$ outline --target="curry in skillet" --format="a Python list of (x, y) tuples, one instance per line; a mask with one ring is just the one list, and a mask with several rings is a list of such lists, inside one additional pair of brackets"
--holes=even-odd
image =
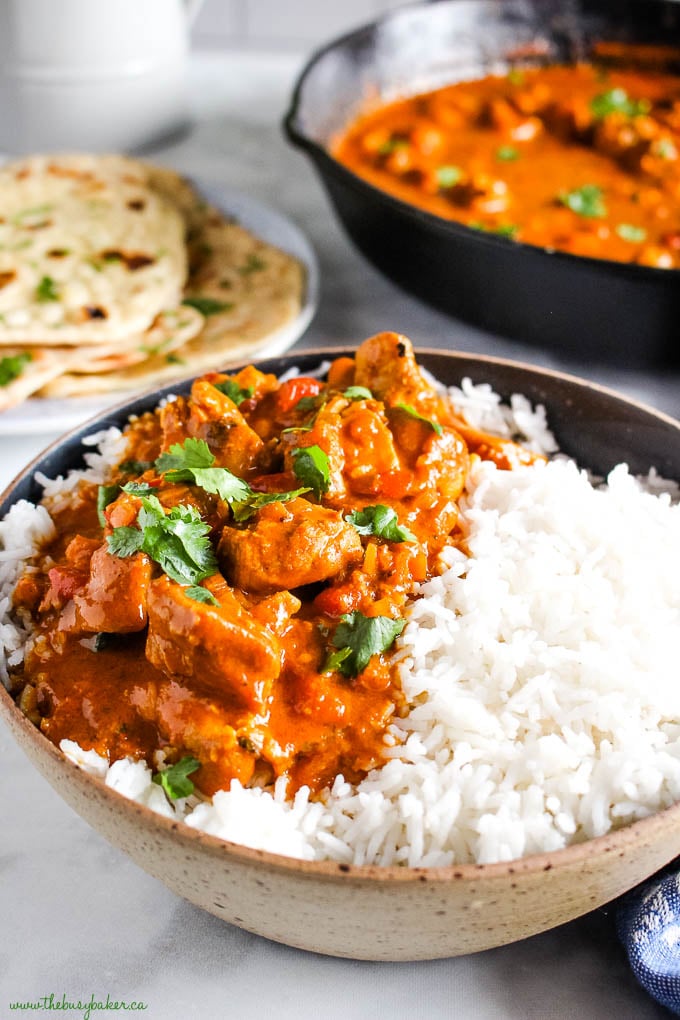
[(333, 145), (333, 155), (357, 174), (400, 199), (436, 215), (515, 240), (576, 254), (669, 269), (680, 268), (680, 77), (661, 71), (629, 70), (584, 64), (510, 71), (506, 76), (461, 82), (383, 106), (361, 116)]
[(15, 587), (14, 608), (33, 628), (21, 674), (12, 678), (19, 705), (53, 743), (68, 739), (109, 758), (145, 758), (154, 769), (183, 771), (208, 796), (236, 779), (246, 785), (288, 776), (291, 791), (304, 784), (318, 792), (340, 773), (354, 781), (379, 762), (387, 726), (400, 705), (398, 682), (388, 652), (404, 625), (404, 610), (416, 584), (435, 572), (441, 549), (456, 540), (457, 504), (473, 455), (493, 459), (504, 469), (534, 459), (514, 443), (480, 434), (457, 418), (449, 403), (422, 377), (407, 339), (387, 332), (363, 342), (354, 358), (341, 357), (331, 364), (326, 379), (295, 377), (283, 382), (250, 366), (234, 375), (211, 374), (194, 381), (190, 394), (131, 421), (126, 431), (126, 449), (103, 486), (84, 483), (50, 507), (57, 534)]

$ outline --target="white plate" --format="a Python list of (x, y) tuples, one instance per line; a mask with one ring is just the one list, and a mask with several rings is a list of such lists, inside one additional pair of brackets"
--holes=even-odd
[[(259, 238), (291, 254), (303, 263), (306, 269), (306, 289), (301, 310), (294, 320), (272, 334), (253, 354), (257, 359), (275, 356), (287, 350), (304, 333), (316, 311), (319, 287), (319, 270), (315, 253), (306, 237), (295, 224), (278, 212), (248, 195), (200, 180), (191, 179), (197, 190), (226, 214), (232, 216)], [(134, 391), (116, 391), (104, 396), (51, 399), (29, 399), (0, 415), (0, 436), (34, 435), (67, 431), (108, 407), (134, 396)], [(152, 388), (147, 381), (144, 389)]]

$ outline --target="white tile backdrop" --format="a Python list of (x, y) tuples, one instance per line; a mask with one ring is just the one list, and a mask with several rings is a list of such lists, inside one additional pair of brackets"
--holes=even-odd
[(371, 20), (380, 13), (403, 4), (404, 0), (327, 0), (204, 0), (195, 21), (192, 36), (193, 45), (197, 48), (215, 48), (249, 50), (310, 50), (339, 34)]

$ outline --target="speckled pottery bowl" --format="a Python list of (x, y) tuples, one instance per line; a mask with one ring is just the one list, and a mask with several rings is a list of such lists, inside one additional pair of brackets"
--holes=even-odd
[[(285, 944), (325, 954), (368, 960), (415, 960), (454, 956), (513, 942), (575, 918), (611, 900), (652, 874), (680, 853), (680, 804), (605, 836), (558, 851), (494, 865), (465, 865), (428, 869), (367, 866), (353, 867), (335, 862), (305, 862), (228, 843), (161, 816), (125, 798), (73, 764), (25, 718), (4, 690), (0, 690), (0, 714), (28, 756), (65, 801), (101, 834), (176, 893), (226, 921)], [(419, 351), (419, 362), (449, 385), (468, 375), (476, 382), (488, 381), (505, 398), (517, 391), (546, 406), (548, 419), (563, 450), (600, 475), (623, 460), (638, 474), (654, 466), (667, 477), (680, 478), (680, 423), (608, 391), (570, 377), (500, 360), (432, 351)], [(81, 465), (81, 438), (108, 425), (124, 425), (129, 415), (153, 408), (167, 392), (187, 392), (190, 381), (142, 396), (106, 413), (58, 441), (22, 473), (1, 497), (0, 517), (19, 499), (39, 500), (41, 491), (33, 477), (37, 470), (51, 477)], [(305, 373), (324, 358), (352, 352), (335, 350), (295, 353), (259, 363), (262, 370), (279, 374), (295, 364)]]

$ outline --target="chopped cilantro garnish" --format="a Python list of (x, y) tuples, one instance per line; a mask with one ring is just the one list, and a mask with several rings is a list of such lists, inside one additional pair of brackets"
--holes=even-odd
[(130, 475), (141, 475), (152, 466), (152, 462), (133, 459), (129, 459), (120, 463), (118, 470), (123, 474)]
[(297, 411), (308, 411), (317, 409), (318, 398), (318, 394), (313, 396), (304, 396), (299, 399), (295, 405), (294, 409)]
[(601, 119), (612, 113), (620, 113), (627, 117), (635, 117), (649, 112), (651, 105), (648, 99), (635, 100), (630, 98), (626, 90), (620, 87), (616, 87), (595, 96), (590, 103), (590, 110), (597, 119)]
[(239, 274), (244, 275), (249, 275), (254, 272), (260, 271), (266, 269), (266, 262), (261, 257), (254, 253), (248, 255), (245, 264), (238, 269)]
[(182, 303), (194, 308), (207, 317), (233, 309), (233, 303), (226, 303), (207, 296), (194, 296), (184, 298)]
[(227, 503), (246, 500), (251, 490), (246, 482), (225, 468), (213, 467), (215, 458), (204, 439), (187, 438), (183, 444), (176, 443), (171, 446), (169, 452), (162, 454), (155, 462), (156, 471), (166, 474), (168, 481), (173, 482), (189, 481), (195, 483), (209, 493), (217, 495)]
[(507, 145), (503, 145), (498, 148), (495, 153), (497, 160), (505, 162), (511, 162), (517, 160), (520, 156), (518, 149), (513, 146)]
[(586, 184), (573, 190), (560, 192), (557, 200), (575, 213), (586, 218), (600, 218), (606, 216), (607, 210), (603, 198), (603, 189), (597, 185), (591, 184)]
[(172, 800), (188, 797), (194, 792), (194, 783), (187, 777), (200, 767), (200, 762), (192, 756), (186, 756), (175, 764), (158, 772), (153, 778), (153, 782), (162, 787), (168, 797)]
[(306, 447), (301, 447), (293, 451), (293, 469), (296, 477), (313, 491), (318, 500), (323, 493), (328, 491), (330, 479), (330, 468), (327, 454), (317, 445), (311, 445)]
[(378, 148), (378, 153), (381, 155), (389, 155), (399, 149), (404, 149), (409, 147), (409, 143), (408, 139), (397, 136), (389, 139), (382, 143)]
[(217, 382), (213, 383), (216, 389), (228, 397), (238, 406), (245, 400), (253, 396), (254, 388), (252, 387), (241, 388), (234, 380), (228, 379), (222, 382)]
[(282, 493), (265, 493), (251, 492), (246, 502), (232, 502), (232, 508), (234, 520), (240, 523), (246, 521), (256, 512), (263, 507), (276, 502), (288, 502), (310, 491), (310, 487), (304, 487)]
[(647, 232), (644, 228), (632, 224), (622, 223), (617, 225), (615, 229), (618, 236), (625, 241), (632, 243), (640, 243), (646, 240)]
[(402, 631), (405, 625), (405, 620), (394, 620), (385, 616), (368, 617), (358, 611), (343, 615), (332, 639), (333, 646), (341, 652), (348, 648), (350, 653), (343, 655), (340, 662), (337, 656), (334, 661), (334, 667), (347, 677), (355, 677), (365, 669), (374, 654), (379, 654), (387, 650)]
[(394, 405), (395, 407), (409, 415), (410, 417), (423, 423), (430, 427), (438, 436), (441, 436), (443, 431), (442, 426), (438, 423), (420, 414), (412, 405), (400, 402)]
[(666, 139), (661, 139), (653, 145), (652, 150), (655, 155), (665, 160), (675, 160), (678, 156), (678, 151), (672, 140), (665, 138)]
[(36, 288), (36, 299), (43, 303), (57, 301), (59, 300), (59, 293), (55, 281), (49, 276), (43, 276)]
[(496, 235), (510, 239), (514, 239), (520, 229), (516, 224), (507, 224), (487, 225), (480, 221), (472, 221), (467, 224), (469, 228)]
[(173, 444), (168, 452), (160, 456), (155, 463), (156, 470), (164, 474), (169, 482), (187, 481), (195, 483), (209, 493), (216, 494), (230, 505), (236, 521), (241, 522), (247, 520), (260, 508), (274, 502), (287, 502), (309, 491), (307, 487), (283, 493), (259, 493), (252, 490), (248, 483), (225, 468), (214, 467), (214, 456), (204, 440), (189, 438), (182, 444)]
[(397, 515), (393, 508), (385, 505), (366, 506), (363, 510), (354, 511), (347, 516), (346, 520), (353, 525), (361, 535), (374, 535), (380, 538), (399, 543), (416, 540), (415, 535), (407, 528), (398, 523)]
[(142, 505), (137, 516), (138, 527), (116, 527), (107, 539), (109, 551), (114, 555), (124, 558), (142, 551), (160, 565), (166, 574), (182, 585), (195, 585), (218, 570), (218, 564), (208, 537), (210, 527), (202, 519), (197, 509), (192, 506), (180, 505), (172, 508), (167, 514), (156, 496), (139, 496)]
[(373, 395), (370, 389), (362, 386), (351, 386), (344, 390), (342, 395), (346, 398), (353, 401), (357, 400), (372, 399)]
[(459, 182), (463, 175), (463, 171), (460, 167), (453, 165), (445, 165), (437, 168), (436, 173), (437, 181), (440, 188), (447, 189), (452, 187)]
[(0, 359), (0, 388), (8, 385), (22, 374), (26, 365), (32, 360), (32, 354), (29, 352), (23, 352), (18, 354), (9, 356), (5, 356)]
[(508, 82), (516, 86), (524, 84), (525, 78), (524, 73), (518, 69), (513, 68), (509, 70), (506, 77), (507, 77)]
[(155, 494), (155, 488), (148, 483), (137, 481), (131, 481), (122, 486), (123, 491), (134, 496), (143, 496)]
[(116, 485), (100, 485), (97, 494), (97, 514), (99, 522), (102, 527), (106, 527), (107, 522), (103, 512), (109, 504), (116, 498), (120, 491), (120, 486)]
[(352, 650), (348, 645), (343, 648), (329, 653), (323, 666), (321, 672), (324, 674), (339, 671), (343, 663), (353, 654)]
[(219, 605), (218, 601), (212, 593), (206, 588), (202, 586), (190, 586), (184, 589), (184, 594), (189, 598), (194, 601), (212, 605)]
[(19, 211), (12, 219), (12, 223), (23, 227), (25, 221), (31, 221), (49, 214), (55, 207), (51, 204), (45, 204), (28, 208)]

